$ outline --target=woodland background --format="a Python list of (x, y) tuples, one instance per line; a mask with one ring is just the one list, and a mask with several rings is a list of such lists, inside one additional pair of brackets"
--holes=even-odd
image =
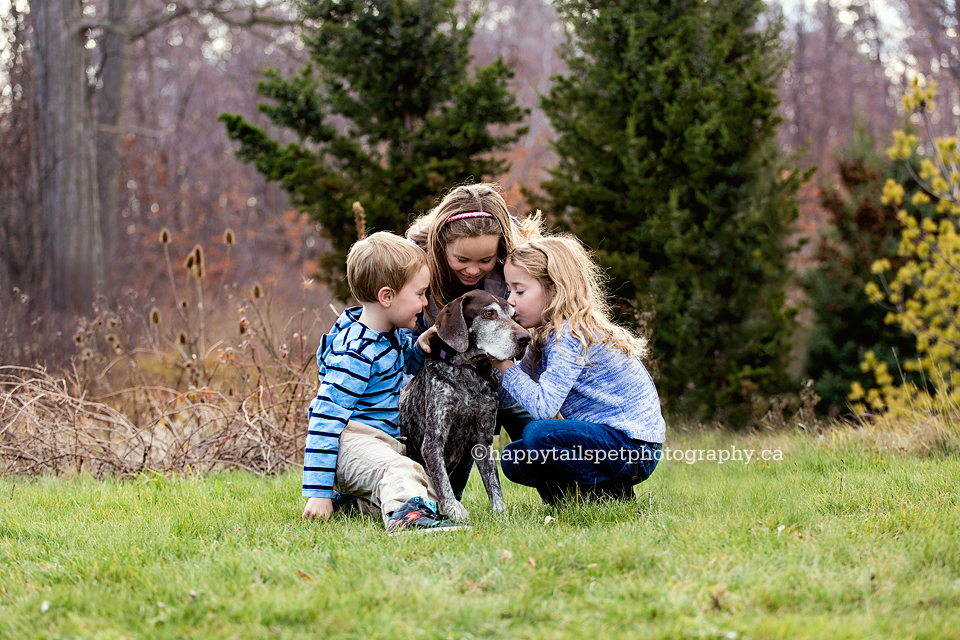
[[(91, 0), (87, 2), (0, 0), (0, 364), (68, 372), (64, 395), (86, 389), (102, 400), (122, 389), (151, 387), (146, 374), (158, 375), (181, 403), (202, 400), (203, 393), (230, 395), (272, 366), (288, 367), (297, 351), (296, 377), (305, 383), (289, 406), (293, 416), (313, 383), (308, 372), (318, 336), (334, 319), (334, 295), (314, 277), (332, 243), (322, 227), (294, 207), (285, 192), (239, 159), (218, 116), (231, 111), (267, 128), (254, 86), (267, 66), (292, 77), (307, 59), (295, 8), (287, 3), (231, 0)], [(862, 348), (844, 373), (834, 362), (818, 365), (818, 353), (836, 350), (836, 343), (818, 344), (818, 310), (837, 301), (816, 282), (831, 276), (839, 244), (850, 247), (866, 234), (884, 244), (898, 232), (895, 218), (879, 204), (883, 180), (898, 169), (880, 151), (891, 142), (892, 131), (911, 120), (901, 101), (915, 77), (938, 80), (940, 107), (931, 119), (940, 132), (960, 130), (959, 6), (946, 0), (832, 1), (767, 4), (764, 21), (784, 15), (780, 45), (791, 57), (779, 80), (777, 146), (803, 169), (816, 169), (797, 193), (800, 214), (793, 237), (809, 239), (794, 257), (787, 299), (802, 306), (789, 367), (797, 390), (778, 399), (761, 398), (754, 417), (797, 409), (804, 379), (816, 381), (820, 412), (845, 413), (850, 383), (858, 378)], [(469, 49), (478, 67), (501, 58), (515, 75), (509, 87), (529, 114), (522, 123), (528, 128), (512, 148), (499, 154), (511, 167), (498, 177), (509, 205), (519, 214), (528, 213), (557, 159), (551, 145), (555, 133), (538, 100), (567, 66), (558, 52), (568, 32), (549, 0), (459, 1), (457, 11), (481, 14)], [(60, 206), (42, 206), (42, 179), (52, 171), (97, 171), (97, 190), (59, 194)], [(66, 94), (46, 93), (38, 56), (55, 56), (57, 73), (81, 64), (87, 81)], [(75, 159), (75, 164), (54, 169), (41, 165), (41, 149), (48, 147)], [(258, 340), (263, 347), (233, 379), (221, 374)], [(49, 33), (80, 33), (81, 48), (73, 50), (56, 38), (44, 44), (40, 20)], [(46, 108), (62, 115), (62, 127), (41, 135), (41, 115)], [(88, 132), (74, 150), (60, 133), (69, 128)], [(81, 224), (63, 224), (61, 210), (78, 210)], [(100, 267), (106, 286), (101, 296), (91, 289)], [(843, 308), (850, 326), (859, 320), (852, 302)], [(102, 267), (82, 260), (83, 255), (103, 255)], [(861, 262), (867, 266), (881, 251), (874, 245)], [(152, 426), (174, 410), (153, 410)], [(75, 105), (89, 98), (92, 109), (85, 112)], [(127, 398), (126, 416), (137, 399)]]

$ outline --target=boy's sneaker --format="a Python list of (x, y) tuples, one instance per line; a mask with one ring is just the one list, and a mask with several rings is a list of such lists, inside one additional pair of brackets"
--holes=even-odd
[(450, 531), (468, 528), (468, 525), (462, 524), (446, 519), (438, 513), (437, 505), (432, 501), (416, 496), (406, 501), (389, 517), (387, 529), (389, 535), (402, 532), (413, 534), (420, 534), (441, 531)]

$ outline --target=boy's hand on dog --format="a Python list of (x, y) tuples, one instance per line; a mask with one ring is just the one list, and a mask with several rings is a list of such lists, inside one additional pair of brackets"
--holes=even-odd
[(314, 520), (318, 518), (323, 519), (329, 518), (333, 513), (333, 506), (332, 499), (328, 498), (310, 497), (303, 512), (303, 518), (310, 520)]
[(431, 353), (430, 341), (433, 336), (437, 334), (436, 326), (432, 326), (421, 334), (417, 339), (417, 343), (424, 352), (428, 354)]

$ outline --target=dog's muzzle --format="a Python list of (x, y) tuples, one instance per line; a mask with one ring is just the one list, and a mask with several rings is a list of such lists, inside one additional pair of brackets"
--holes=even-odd
[(517, 346), (517, 350), (514, 355), (514, 359), (518, 359), (522, 358), (532, 339), (530, 333), (526, 331), (524, 331), (515, 336), (515, 343)]

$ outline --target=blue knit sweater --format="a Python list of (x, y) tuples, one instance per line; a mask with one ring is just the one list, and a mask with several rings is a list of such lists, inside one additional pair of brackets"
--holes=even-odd
[(629, 357), (620, 351), (601, 344), (592, 344), (585, 359), (580, 342), (571, 336), (567, 324), (558, 343), (552, 335), (545, 339), (535, 382), (531, 372), (531, 349), (519, 365), (508, 369), (502, 380), (500, 395), (501, 404), (505, 406), (517, 401), (538, 420), (554, 418), (559, 411), (564, 419), (584, 421), (608, 426), (620, 430), (633, 439), (662, 444), (665, 440), (665, 422), (661, 412), (659, 397), (652, 378), (638, 358)]

